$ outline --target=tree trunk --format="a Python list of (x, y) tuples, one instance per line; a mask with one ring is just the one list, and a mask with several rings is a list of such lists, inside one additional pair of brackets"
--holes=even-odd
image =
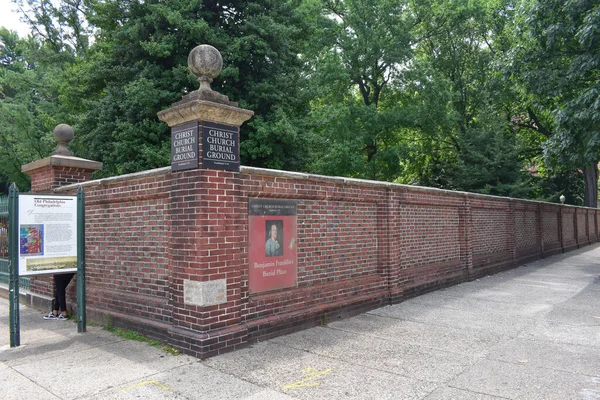
[(585, 166), (583, 170), (584, 176), (584, 206), (589, 207), (597, 208), (598, 204), (598, 162), (594, 163), (591, 163)]

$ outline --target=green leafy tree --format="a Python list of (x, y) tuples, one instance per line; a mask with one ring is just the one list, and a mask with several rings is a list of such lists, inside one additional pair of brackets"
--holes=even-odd
[(90, 11), (88, 5), (96, 0), (10, 0), (16, 4), (21, 12), (22, 18), (30, 26), (32, 35), (55, 53), (67, 52), (73, 55), (82, 55), (88, 50), (91, 30), (87, 22), (87, 16)]
[(545, 145), (546, 159), (550, 166), (559, 171), (580, 169), (584, 177), (584, 205), (597, 208), (598, 184), (598, 163), (600, 159), (600, 67), (600, 31), (598, 25), (600, 14), (600, 6), (596, 1), (580, 0), (559, 1), (555, 0), (542, 1), (530, 0), (520, 2), (519, 15), (515, 27), (516, 45), (511, 55), (513, 74), (523, 89), (523, 97), (528, 105), (529, 126), (548, 137)]
[(269, 0), (252, 1), (170, 0), (111, 0), (91, 4), (88, 19), (96, 31), (95, 41), (85, 58), (71, 68), (63, 99), (78, 116), (76, 144), (79, 155), (104, 161), (103, 175), (112, 175), (169, 165), (170, 144), (168, 127), (157, 119), (156, 114), (180, 99), (182, 95), (197, 88), (197, 82), (187, 71), (187, 57), (191, 49), (202, 43), (210, 44), (221, 50), (225, 65), (222, 73), (212, 85), (214, 89), (256, 112), (252, 122), (242, 125), (242, 162), (247, 165), (287, 169), (303, 169), (302, 149), (306, 148), (297, 118), (304, 113), (306, 101), (300, 91), (300, 74), (302, 63), (298, 55), (305, 39), (304, 25), (292, 2)]
[(56, 58), (54, 53), (45, 48), (35, 38), (21, 39), (15, 33), (0, 27), (0, 124), (3, 128), (0, 132), (0, 181), (5, 186), (15, 181), (21, 190), (29, 189), (29, 179), (20, 172), (21, 165), (46, 157), (51, 151), (53, 144), (51, 132), (60, 119), (57, 108), (59, 79), (61, 68), (60, 57)]
[(511, 92), (507, 87), (498, 64), (507, 47), (505, 30), (510, 21), (510, 5), (505, 1), (481, 1), (433, 2), (420, 3), (415, 10), (422, 22), (418, 27), (417, 35), (422, 38), (416, 50), (416, 57), (406, 75), (408, 79), (407, 90), (399, 90), (399, 98), (415, 123), (404, 140), (412, 141), (411, 150), (408, 154), (406, 173), (397, 181), (454, 189), (502, 195), (524, 196), (526, 191), (524, 183), (523, 160), (520, 154), (522, 143), (510, 125)]
[(411, 33), (417, 22), (404, 0), (323, 0), (311, 2), (312, 11), (318, 15), (320, 39), (315, 41), (312, 57), (312, 69), (308, 75), (312, 85), (313, 100), (311, 106), (311, 114), (314, 134), (313, 147), (314, 158), (311, 167), (314, 172), (393, 181), (401, 172), (400, 156), (402, 152), (398, 129), (402, 126), (403, 114), (398, 111), (397, 104), (385, 101), (393, 82), (402, 81), (402, 75), (412, 57), (414, 41)]

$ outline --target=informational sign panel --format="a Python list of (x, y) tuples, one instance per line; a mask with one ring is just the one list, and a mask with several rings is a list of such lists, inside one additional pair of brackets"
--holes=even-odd
[(19, 276), (73, 272), (77, 272), (77, 196), (28, 195), (20, 193), (18, 206), (19, 210), (18, 216), (19, 238)]
[(239, 149), (239, 127), (208, 122), (204, 122), (202, 132), (202, 158), (202, 167), (205, 168), (238, 171), (240, 170)]
[(251, 293), (256, 293), (292, 287), (296, 287), (297, 279), (297, 225), (296, 202), (288, 200), (258, 199), (249, 199), (249, 289)]
[(171, 171), (178, 171), (198, 168), (199, 164), (198, 157), (198, 122), (196, 122), (174, 127), (171, 130), (171, 152), (172, 156)]

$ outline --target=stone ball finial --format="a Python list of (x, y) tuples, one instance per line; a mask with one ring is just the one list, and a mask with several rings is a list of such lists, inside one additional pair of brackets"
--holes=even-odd
[(61, 155), (72, 156), (73, 154), (68, 148), (68, 144), (74, 137), (74, 131), (72, 127), (66, 124), (60, 124), (55, 127), (53, 132), (55, 141), (57, 142), (57, 149), (51, 155)]
[(211, 90), (210, 84), (221, 72), (223, 65), (223, 60), (219, 51), (215, 47), (204, 44), (196, 47), (191, 51), (188, 57), (188, 67), (190, 70), (197, 78), (200, 83), (200, 90)]

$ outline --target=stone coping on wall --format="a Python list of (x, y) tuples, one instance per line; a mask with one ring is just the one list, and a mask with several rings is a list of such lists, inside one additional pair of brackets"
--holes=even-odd
[(98, 179), (85, 182), (67, 185), (56, 188), (54, 191), (58, 193), (72, 191), (77, 189), (80, 187), (88, 187), (101, 186), (124, 181), (131, 180), (141, 179), (153, 176), (164, 175), (172, 171), (170, 166), (145, 171), (127, 174), (111, 177)]
[[(454, 196), (460, 196), (474, 198), (496, 200), (516, 200), (533, 204), (545, 204), (555, 206), (560, 206), (556, 203), (546, 202), (537, 200), (523, 199), (458, 191), (428, 187), (352, 178), (329, 176), (264, 168), (241, 166), (240, 173), (277, 177), (291, 179), (325, 182), (346, 185), (364, 186), (377, 188), (404, 189), (421, 191)], [(149, 170), (94, 180), (75, 184), (67, 185), (54, 189), (55, 192), (66, 192), (75, 190), (79, 187), (86, 187), (101, 186), (131, 180), (141, 179), (153, 176), (165, 175), (171, 172), (171, 166)], [(581, 208), (585, 209), (596, 210), (596, 208), (564, 204), (563, 207)]]
[(42, 168), (47, 166), (51, 166), (75, 168), (87, 170), (95, 170), (102, 169), (103, 163), (80, 158), (72, 156), (54, 155), (22, 166), (20, 171), (26, 172)]

